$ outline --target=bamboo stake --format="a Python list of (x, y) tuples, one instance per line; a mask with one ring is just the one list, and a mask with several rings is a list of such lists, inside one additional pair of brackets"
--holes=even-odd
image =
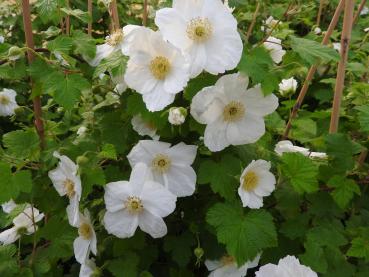
[(144, 0), (143, 9), (143, 13), (142, 24), (143, 26), (147, 26), (148, 12), (147, 5), (148, 7), (148, 0)]
[(366, 0), (362, 0), (358, 8), (357, 12), (356, 12), (353, 20), (353, 24), (355, 24), (357, 21), (360, 15), (360, 14), (364, 7), (366, 3)]
[(257, 5), (254, 13), (253, 16), (251, 23), (249, 27), (246, 35), (245, 42), (249, 42), (248, 41), (251, 35), (255, 25), (257, 17), (259, 12), (260, 6), (260, 2), (257, 2)]
[(345, 77), (345, 73), (348, 56), (349, 46), (351, 38), (351, 34), (353, 25), (353, 21), (355, 0), (346, 0), (345, 3), (344, 19), (343, 26), (343, 30), (341, 36), (341, 58), (338, 66), (333, 105), (330, 124), (329, 133), (336, 133), (338, 129), (339, 119), (339, 114), (344, 86)]
[[(66, 35), (68, 35), (69, 37), (70, 33), (70, 17), (71, 16), (67, 15), (65, 21), (65, 29)], [(66, 0), (66, 5), (69, 10), (70, 7), (69, 0)]]
[[(34, 59), (34, 53), (29, 49), (34, 49), (34, 43), (33, 39), (32, 26), (30, 10), (29, 0), (22, 0), (23, 20), (24, 29), (26, 41), (27, 49), (28, 47), (27, 53), (28, 63), (32, 63)], [(42, 150), (45, 146), (44, 126), (42, 119), (42, 107), (40, 95), (33, 98), (33, 106), (34, 114), (35, 118), (34, 123), (36, 130), (40, 139), (40, 146)]]
[(112, 19), (112, 27), (113, 31), (120, 29), (120, 25), (117, 6), (116, 0), (112, 0), (111, 4), (110, 5), (110, 12)]
[(324, 4), (324, 0), (320, 0), (318, 14), (317, 16), (317, 20), (316, 25), (319, 27), (320, 26), (321, 18), (322, 13)]
[[(283, 136), (282, 135), (283, 139), (287, 138), (289, 134), (289, 132), (292, 126), (292, 122), (295, 117), (296, 117), (305, 97), (318, 66), (314, 65), (310, 67), (310, 68), (307, 75), (303, 85), (301, 89), (295, 104), (290, 115), (290, 117), (285, 129)], [(323, 38), (322, 43), (324, 45), (326, 45), (329, 41), (330, 37), (334, 30), (337, 24), (344, 7), (345, 0), (341, 0), (338, 5), (333, 16), (330, 24)]]
[(88, 35), (90, 35), (91, 37), (92, 33), (92, 11), (93, 7), (92, 4), (92, 0), (88, 0), (87, 4), (88, 8), (88, 13), (90, 16), (91, 20), (88, 24), (88, 30), (87, 28)]

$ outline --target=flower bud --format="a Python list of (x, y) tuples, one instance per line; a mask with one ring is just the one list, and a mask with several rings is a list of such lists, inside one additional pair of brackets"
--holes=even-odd
[(17, 46), (11, 46), (13, 47), (9, 48), (8, 52), (8, 56), (9, 60), (10, 60), (14, 61), (20, 58), (23, 53), (23, 50)]
[(187, 111), (185, 108), (181, 107), (173, 107), (169, 109), (168, 121), (173, 125), (180, 125), (184, 123), (187, 115)]
[(298, 84), (296, 80), (293, 77), (289, 79), (283, 79), (281, 83), (279, 85), (279, 91), (281, 95), (286, 97), (291, 95), (295, 93)]
[(198, 258), (196, 259), (201, 259), (204, 254), (204, 250), (200, 247), (198, 247), (194, 249), (194, 255)]
[(78, 156), (76, 160), (78, 165), (83, 165), (89, 162), (89, 159), (85, 156)]

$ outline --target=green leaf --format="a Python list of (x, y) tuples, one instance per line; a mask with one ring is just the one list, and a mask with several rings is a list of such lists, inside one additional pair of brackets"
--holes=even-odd
[(10, 165), (4, 162), (0, 161), (0, 191), (1, 189), (0, 198), (0, 203), (3, 203), (18, 195), (18, 188), (13, 186), (11, 169)]
[(355, 146), (348, 136), (344, 134), (329, 134), (325, 139), (327, 149), (327, 153), (330, 158), (330, 162), (332, 169), (336, 172), (345, 172), (352, 169), (354, 166), (354, 162), (353, 155), (356, 153)]
[(84, 56), (88, 56), (86, 57), (93, 59), (96, 53), (96, 47), (94, 39), (92, 38), (88, 35), (82, 32), (83, 31), (75, 30), (72, 35), (73, 37), (73, 44), (75, 47), (75, 53)]
[(323, 248), (317, 244), (311, 241), (309, 241), (304, 244), (305, 249), (305, 253), (299, 256), (299, 257), (304, 265), (306, 265), (310, 267), (315, 271), (321, 273), (326, 273), (327, 271), (328, 266), (327, 261), (324, 254)]
[(267, 212), (263, 210), (252, 210), (245, 214), (243, 212), (241, 205), (234, 206), (229, 204), (218, 203), (209, 209), (205, 220), (216, 229), (217, 238), (219, 242), (224, 243), (229, 254), (235, 257), (239, 265), (243, 265), (246, 261), (251, 260), (257, 256), (260, 252), (266, 248), (277, 246), (277, 236), (272, 216)]
[(76, 74), (69, 74), (65, 75), (56, 72), (50, 76), (47, 81), (48, 91), (54, 95), (54, 101), (68, 110), (72, 109), (80, 97), (82, 90), (90, 88), (90, 84), (87, 79), (86, 79), (80, 75)]
[(225, 155), (219, 163), (217, 163), (211, 160), (206, 160), (200, 164), (198, 175), (198, 184), (205, 184), (209, 183), (212, 189), (215, 193), (219, 193), (223, 197), (230, 200), (235, 198), (235, 194), (238, 186), (239, 186), (239, 181), (234, 177), (241, 174), (241, 168), (240, 161), (236, 158), (230, 155)]
[(131, 252), (127, 252), (123, 257), (117, 259), (109, 260), (107, 263), (107, 269), (114, 275), (112, 276), (121, 277), (137, 277), (138, 273), (138, 268), (139, 258), (136, 253)]
[(104, 159), (108, 159), (117, 160), (117, 155), (116, 150), (113, 144), (105, 144), (102, 146), (102, 150), (99, 152), (98, 157)]
[(75, 17), (85, 23), (87, 23), (91, 22), (91, 17), (88, 12), (85, 12), (79, 9), (72, 9), (74, 10), (67, 8), (61, 8), (60, 10), (67, 15), (69, 15)]
[(360, 188), (356, 183), (356, 182), (343, 176), (334, 175), (328, 182), (327, 184), (330, 188), (331, 187), (335, 189), (330, 193), (337, 204), (343, 209), (347, 206), (354, 196), (354, 194), (361, 195)]
[(102, 60), (98, 66), (96, 68), (93, 74), (94, 78), (98, 78), (100, 74), (107, 72), (105, 71), (111, 72), (113, 76), (120, 76), (124, 74), (126, 67), (128, 59), (128, 58), (121, 53), (121, 51), (117, 51), (115, 52), (114, 52), (106, 58)]
[(4, 245), (0, 246), (0, 275), (3, 276), (15, 276), (12, 274), (16, 274), (18, 270), (18, 267), (17, 262), (15, 258), (15, 255), (17, 251), (17, 249), (15, 245), (11, 244), (12, 245)]
[(365, 106), (361, 106), (354, 108), (359, 111), (358, 118), (360, 123), (361, 129), (361, 130), (365, 132), (369, 132), (369, 105)]
[(336, 50), (327, 46), (325, 46), (315, 41), (307, 39), (294, 37), (295, 36), (290, 36), (291, 44), (292, 49), (301, 56), (302, 60), (303, 59), (311, 65), (315, 64), (321, 61), (327, 62), (334, 61), (338, 62), (340, 57)]
[(274, 65), (273, 61), (268, 51), (262, 46), (251, 49), (250, 53), (244, 53), (240, 62), (238, 66), (239, 70), (249, 76), (252, 80), (254, 84), (260, 83), (264, 94), (270, 94), (274, 90), (278, 88), (279, 81), (275, 73), (272, 72)]
[(369, 239), (366, 237), (358, 237), (354, 239), (353, 240), (351, 243), (352, 244), (350, 248), (347, 253), (348, 256), (360, 258), (365, 258), (366, 262), (368, 262), (369, 260)]
[(73, 45), (73, 39), (70, 37), (63, 35), (62, 35), (53, 40), (49, 42), (48, 41), (47, 47), (50, 51), (55, 52), (61, 52), (68, 53), (71, 49)]
[(180, 267), (185, 267), (189, 262), (192, 255), (192, 251), (191, 247), (195, 244), (194, 238), (192, 234), (188, 232), (186, 232), (178, 236), (169, 236), (165, 237), (164, 242), (164, 249), (166, 252), (170, 252), (173, 259)]
[(24, 192), (29, 193), (31, 192), (33, 183), (32, 182), (32, 176), (31, 172), (26, 170), (22, 170), (15, 173), (13, 177), (13, 182), (14, 186), (17, 186), (19, 190), (20, 191)]
[(24, 130), (19, 130), (13, 131), (8, 133), (3, 136), (3, 142), (6, 149), (7, 147), (7, 152), (18, 159), (22, 159), (37, 160), (39, 155), (39, 139), (36, 133), (33, 128), (31, 128)]
[(317, 182), (318, 169), (316, 165), (308, 158), (299, 153), (284, 153), (282, 157), (282, 161), (283, 163), (281, 167), (283, 173), (288, 179), (293, 188), (299, 193), (307, 192), (308, 193), (314, 192), (318, 190), (318, 180)]

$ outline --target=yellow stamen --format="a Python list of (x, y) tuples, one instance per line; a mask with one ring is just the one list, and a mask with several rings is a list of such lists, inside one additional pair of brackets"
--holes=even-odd
[(167, 155), (161, 154), (157, 154), (154, 159), (153, 158), (152, 165), (154, 170), (160, 173), (164, 173), (168, 171), (171, 165), (171, 161), (169, 157)]
[(86, 240), (90, 240), (92, 236), (93, 230), (92, 232), (92, 228), (90, 224), (83, 222), (78, 229), (78, 232), (81, 237)]
[(131, 196), (127, 198), (127, 199), (124, 203), (127, 209), (130, 213), (139, 213), (143, 211), (143, 205), (141, 199), (135, 196)]
[(250, 172), (247, 172), (243, 179), (242, 187), (244, 190), (249, 192), (254, 190), (258, 185), (259, 178), (257, 174), (253, 171), (248, 171)]
[(240, 102), (236, 101), (232, 101), (224, 107), (223, 114), (224, 121), (231, 122), (235, 122), (241, 120), (245, 114), (245, 109), (244, 105)]
[(124, 35), (122, 30), (118, 30), (113, 33), (106, 39), (106, 43), (112, 46), (115, 46), (122, 42)]
[(0, 104), (5, 105), (9, 104), (10, 100), (8, 96), (4, 95), (0, 95)]
[(75, 194), (75, 186), (74, 182), (69, 179), (66, 179), (63, 184), (66, 192), (66, 195), (70, 198), (72, 198)]
[(210, 22), (207, 18), (202, 18), (199, 17), (192, 19), (187, 26), (187, 36), (192, 40), (199, 43), (204, 42), (210, 38), (212, 34), (213, 30), (212, 26)]
[(169, 61), (166, 57), (161, 56), (157, 56), (151, 61), (150, 66), (150, 70), (154, 77), (159, 80), (163, 80), (169, 74), (171, 70), (171, 65)]

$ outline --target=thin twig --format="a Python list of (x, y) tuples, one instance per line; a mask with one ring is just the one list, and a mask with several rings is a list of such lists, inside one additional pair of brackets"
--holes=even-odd
[(88, 13), (91, 19), (90, 23), (89, 21), (88, 23), (88, 27), (87, 32), (88, 30), (88, 35), (90, 35), (91, 37), (92, 33), (92, 11), (93, 7), (92, 4), (92, 0), (88, 0), (87, 7), (88, 5)]
[(34, 208), (32, 203), (31, 207), (32, 213), (32, 222), (34, 230), (33, 237), (33, 245), (32, 252), (29, 264), (32, 265), (35, 257), (37, 245), (36, 236), (37, 227), (36, 225), (34, 213)]
[[(26, 44), (29, 49), (34, 49), (34, 45), (32, 29), (32, 24), (31, 20), (29, 0), (22, 0), (23, 19), (24, 29), (26, 40)], [(42, 118), (42, 107), (40, 95), (33, 98), (33, 107), (35, 119), (34, 123), (38, 134), (40, 139), (40, 144), (42, 150), (45, 146), (44, 128)], [(27, 56), (30, 64), (34, 59), (34, 55), (31, 50), (27, 50)]]
[(357, 11), (354, 16), (353, 23), (354, 24), (356, 23), (359, 17), (361, 12), (363, 9), (367, 1), (366, 0), (362, 0), (359, 6)]
[(249, 27), (246, 35), (245, 42), (249, 42), (248, 41), (253, 31), (256, 21), (259, 11), (260, 7), (260, 2), (257, 2), (257, 5), (254, 13), (253, 16), (251, 23)]
[(148, 0), (144, 0), (143, 7), (143, 11), (142, 24), (143, 26), (147, 26), (148, 12)]
[(346, 66), (347, 62), (352, 29), (353, 25), (353, 21), (355, 0), (346, 0), (345, 3), (344, 15), (343, 30), (341, 36), (341, 58), (338, 66), (334, 98), (333, 103), (333, 107), (331, 115), (331, 119), (329, 131), (331, 133), (336, 133), (338, 129), (339, 119), (339, 114), (344, 86)]
[(113, 32), (119, 29), (120, 28), (120, 24), (119, 20), (118, 11), (116, 0), (112, 0), (112, 1), (110, 5), (110, 12), (112, 19), (112, 30)]
[[(303, 102), (310, 85), (318, 66), (314, 65), (310, 67), (310, 68), (307, 75), (303, 85), (299, 93), (298, 97), (290, 115), (290, 117), (285, 129), (283, 136), (283, 139), (287, 138), (289, 134), (289, 132), (292, 126), (292, 122), (293, 120), (297, 115), (298, 111), (300, 108)], [(337, 7), (333, 16), (330, 24), (323, 38), (322, 43), (324, 45), (326, 45), (329, 41), (330, 37), (337, 25), (339, 19), (344, 7), (345, 0), (341, 0)]]

